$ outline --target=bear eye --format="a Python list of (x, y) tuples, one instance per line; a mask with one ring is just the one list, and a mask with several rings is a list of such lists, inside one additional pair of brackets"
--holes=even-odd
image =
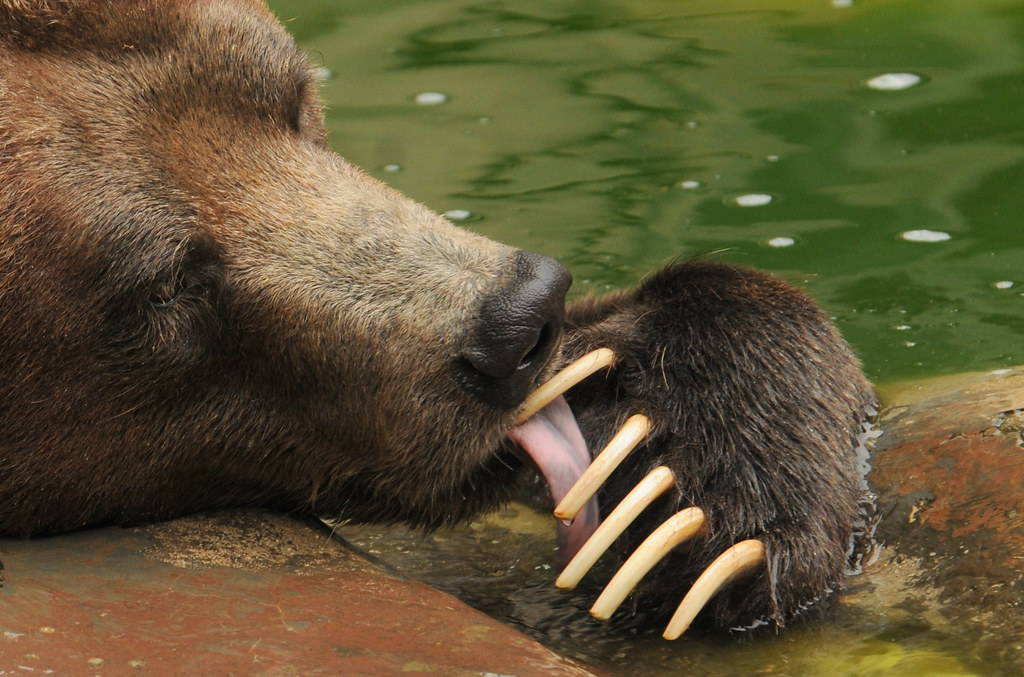
[(149, 301), (152, 306), (158, 308), (168, 308), (185, 299), (194, 299), (206, 295), (208, 280), (202, 274), (196, 275), (184, 273), (179, 273), (161, 281), (157, 281), (149, 290)]
[(180, 247), (189, 251), (172, 257), (173, 263), (152, 277), (142, 291), (152, 308), (168, 308), (186, 300), (209, 300), (221, 274), (220, 266), (214, 250), (206, 239), (199, 237), (194, 237)]
[(185, 294), (188, 289), (184, 276), (178, 275), (169, 280), (158, 282), (150, 291), (149, 301), (154, 306), (160, 308), (172, 306), (180, 300)]

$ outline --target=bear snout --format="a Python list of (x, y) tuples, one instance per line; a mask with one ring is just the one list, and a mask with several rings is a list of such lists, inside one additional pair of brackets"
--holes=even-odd
[(457, 380), (464, 389), (480, 401), (501, 410), (510, 410), (518, 406), (537, 385), (538, 376), (550, 362), (558, 347), (563, 332), (565, 309), (565, 295), (571, 283), (571, 274), (562, 264), (546, 256), (523, 251), (518, 253), (512, 279), (482, 299), (476, 331), (470, 334), (470, 343), (461, 354), (456, 369)]

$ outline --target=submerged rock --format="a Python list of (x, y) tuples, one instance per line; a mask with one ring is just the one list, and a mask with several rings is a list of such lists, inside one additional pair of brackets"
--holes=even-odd
[(882, 435), (873, 451), (870, 483), (878, 495), (879, 558), (861, 577), (850, 580), (849, 603), (897, 615), (951, 637), (964, 652), (986, 666), (988, 674), (1024, 675), (1024, 413), (1024, 367), (984, 373), (959, 375), (883, 390)]

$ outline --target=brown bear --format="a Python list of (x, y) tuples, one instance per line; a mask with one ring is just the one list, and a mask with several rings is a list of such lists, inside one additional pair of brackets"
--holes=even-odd
[(327, 148), (312, 68), (268, 10), (255, 0), (0, 0), (0, 490), (0, 534), (30, 536), (99, 525), (153, 521), (226, 506), (263, 506), (336, 518), (406, 523), (427, 528), (464, 519), (508, 500), (532, 465), (512, 438), (524, 399), (558, 367), (595, 346), (612, 347), (619, 359), (606, 376), (595, 375), (568, 395), (586, 438), (596, 447), (627, 414), (650, 416), (654, 431), (602, 491), (601, 506), (610, 506), (654, 464), (671, 466), (676, 487), (631, 528), (616, 550), (624, 553), (677, 506), (700, 505), (709, 517), (702, 538), (664, 562), (636, 594), (660, 618), (714, 555), (738, 540), (757, 537), (765, 544), (767, 567), (715, 603), (714, 620), (720, 627), (789, 620), (840, 583), (860, 488), (851, 450), (872, 394), (850, 352), (808, 298), (763, 273), (712, 263), (675, 264), (628, 292), (563, 308), (570, 275), (555, 261), (469, 234), (362, 173)]

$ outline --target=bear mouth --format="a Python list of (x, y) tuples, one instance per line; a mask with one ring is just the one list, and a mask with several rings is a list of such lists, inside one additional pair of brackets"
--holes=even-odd
[[(554, 504), (558, 505), (587, 469), (591, 460), (588, 448), (573, 414), (564, 397), (560, 396), (544, 408), (511, 430), (508, 436), (530, 459), (547, 482)], [(597, 496), (590, 498), (580, 510), (574, 519), (559, 519), (557, 530), (558, 540), (559, 563), (562, 568), (570, 561), (595, 532), (600, 520)]]
[[(559, 505), (584, 474), (592, 460), (589, 450), (575, 418), (563, 394), (586, 377), (613, 364), (615, 357), (612, 351), (601, 348), (559, 372), (527, 398), (515, 426), (508, 434), (508, 438), (526, 454), (547, 482), (554, 504)], [(561, 518), (557, 526), (559, 562), (562, 568), (571, 560), (594, 533), (600, 523), (600, 511), (595, 493), (584, 502), (572, 518)]]

